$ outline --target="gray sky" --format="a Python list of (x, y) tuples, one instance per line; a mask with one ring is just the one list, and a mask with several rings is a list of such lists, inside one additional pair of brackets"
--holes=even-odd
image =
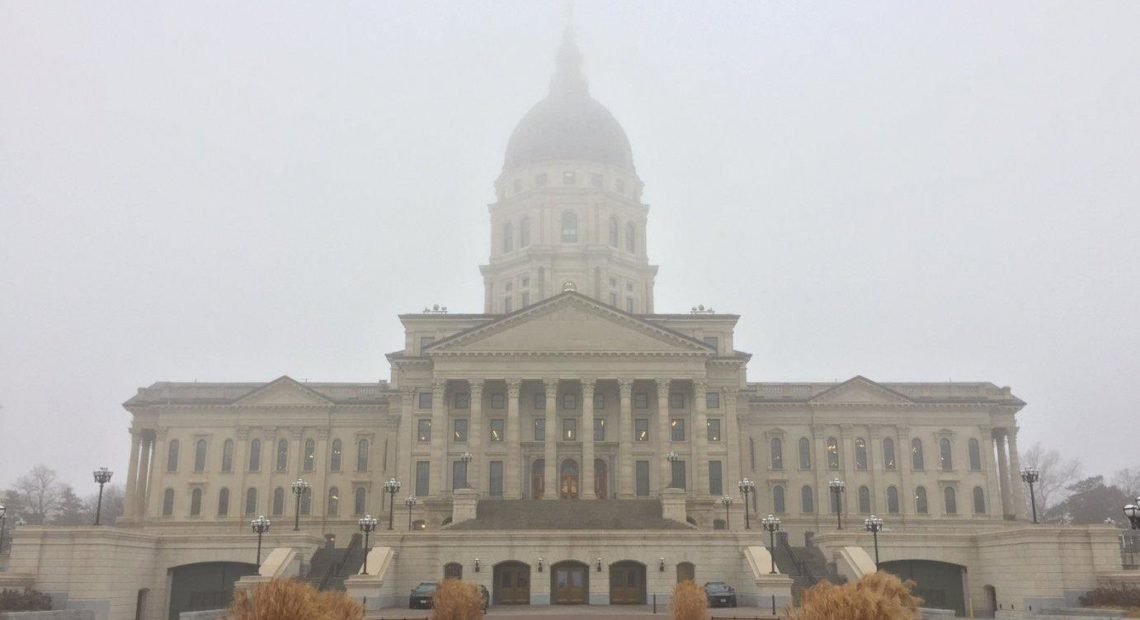
[[(128, 415), (120, 406), (138, 387), (160, 380), (374, 380), (389, 377), (383, 354), (403, 346), (397, 314), (441, 302), (456, 311), (482, 311), (479, 265), (489, 253), (487, 205), (512, 126), (546, 91), (564, 18), (557, 2), (0, 2), (0, 486), (42, 461), (85, 489), (94, 466), (126, 469)], [(736, 347), (753, 353), (750, 380), (986, 380), (1011, 387), (1029, 403), (1021, 416), (1023, 448), (1039, 440), (1103, 473), (1140, 463), (1137, 455), (1140, 281), (1140, 2), (709, 3), (578, 1), (575, 20), (592, 92), (626, 127), (650, 208), (649, 257), (658, 264), (657, 309), (680, 313), (699, 303), (742, 315)]]

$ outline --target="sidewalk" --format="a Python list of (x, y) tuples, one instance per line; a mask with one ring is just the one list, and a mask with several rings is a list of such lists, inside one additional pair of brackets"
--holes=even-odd
[[(573, 606), (505, 606), (493, 607), (488, 610), (487, 617), (492, 618), (501, 617), (522, 620), (533, 618), (540, 620), (572, 620), (576, 618), (588, 617), (597, 620), (617, 620), (630, 619), (645, 620), (651, 618), (670, 618), (667, 610), (660, 607), (655, 615), (650, 605), (575, 605)], [(738, 608), (710, 609), (710, 613), (713, 618), (728, 620), (734, 619), (741, 620), (774, 619), (769, 608), (740, 607)], [(430, 617), (431, 610), (419, 610), (391, 608), (370, 612), (366, 616), (366, 620), (387, 620), (422, 619)]]

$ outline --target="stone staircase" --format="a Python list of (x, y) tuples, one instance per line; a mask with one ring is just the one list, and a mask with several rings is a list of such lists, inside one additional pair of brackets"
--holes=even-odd
[(687, 524), (663, 518), (661, 502), (655, 499), (639, 500), (483, 500), (478, 502), (476, 508), (476, 518), (448, 526), (452, 530), (503, 530), (507, 531), (530, 530), (685, 530), (691, 528)]
[(362, 537), (358, 534), (354, 534), (348, 548), (323, 548), (314, 553), (310, 561), (308, 574), (304, 581), (320, 591), (330, 590), (345, 591), (345, 578), (358, 573), (363, 565), (365, 554), (362, 543)]
[(785, 539), (779, 541), (775, 549), (775, 561), (781, 573), (793, 578), (792, 595), (794, 601), (799, 602), (804, 591), (822, 580), (826, 580), (834, 584), (843, 584), (847, 580), (837, 573), (833, 564), (829, 564), (821, 551), (816, 547), (791, 547)]

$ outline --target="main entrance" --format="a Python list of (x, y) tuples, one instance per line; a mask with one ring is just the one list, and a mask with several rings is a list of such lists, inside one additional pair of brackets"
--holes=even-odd
[(644, 565), (633, 561), (623, 561), (610, 565), (610, 604), (646, 604), (646, 570)]
[(493, 603), (497, 605), (526, 605), (530, 603), (530, 567), (526, 564), (516, 561), (507, 561), (494, 566)]
[(578, 488), (579, 482), (579, 472), (577, 462), (571, 459), (568, 459), (561, 464), (560, 481), (560, 498), (565, 499), (577, 499), (579, 494)]
[[(171, 579), (171, 587), (169, 616), (170, 620), (176, 620), (181, 612), (217, 609), (227, 607), (232, 601), (235, 582), (241, 577), (257, 574), (257, 565), (234, 562), (207, 562), (180, 566), (170, 569)], [(145, 596), (140, 592), (140, 600)]]
[(588, 604), (589, 594), (588, 580), (589, 576), (589, 570), (587, 565), (572, 560), (555, 564), (551, 568), (551, 604)]

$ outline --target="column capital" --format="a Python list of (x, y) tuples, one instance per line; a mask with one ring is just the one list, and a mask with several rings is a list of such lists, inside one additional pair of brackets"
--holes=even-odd
[(707, 380), (700, 378), (694, 378), (692, 381), (694, 393), (695, 395), (699, 395), (702, 399), (707, 390), (708, 386)]
[(447, 382), (445, 379), (433, 379), (431, 385), (433, 393), (440, 395), (444, 394), (446, 390)]
[(584, 377), (579, 379), (580, 384), (583, 392), (583, 397), (584, 399), (587, 392), (592, 394), (596, 386), (597, 379), (590, 377)]
[(236, 435), (239, 440), (245, 440), (249, 438), (251, 429), (249, 426), (238, 426), (236, 430)]
[(289, 427), (289, 435), (291, 439), (298, 440), (302, 438), (304, 431), (304, 427)]
[(474, 379), (467, 379), (468, 383), (473, 399), (475, 394), (481, 394), (484, 388), (484, 380), (481, 378), (476, 378)]
[(155, 431), (156, 441), (164, 441), (168, 435), (169, 429), (165, 427), (161, 427)]
[(629, 378), (619, 378), (617, 381), (619, 386), (619, 390), (621, 397), (627, 399), (631, 397), (632, 391), (632, 387), (634, 380)]
[(826, 425), (822, 424), (812, 424), (811, 427), (814, 436), (822, 436), (822, 435), (826, 429)]
[(658, 393), (667, 393), (671, 387), (671, 383), (672, 379), (668, 378), (657, 378), (655, 380), (657, 387)]
[(544, 387), (547, 395), (556, 394), (559, 384), (560, 379), (554, 378), (544, 378), (543, 381)]
[(515, 378), (505, 379), (505, 381), (509, 398), (516, 399), (520, 396), (522, 380)]
[(317, 438), (321, 440), (326, 440), (330, 437), (331, 431), (329, 428), (318, 428), (317, 431)]

